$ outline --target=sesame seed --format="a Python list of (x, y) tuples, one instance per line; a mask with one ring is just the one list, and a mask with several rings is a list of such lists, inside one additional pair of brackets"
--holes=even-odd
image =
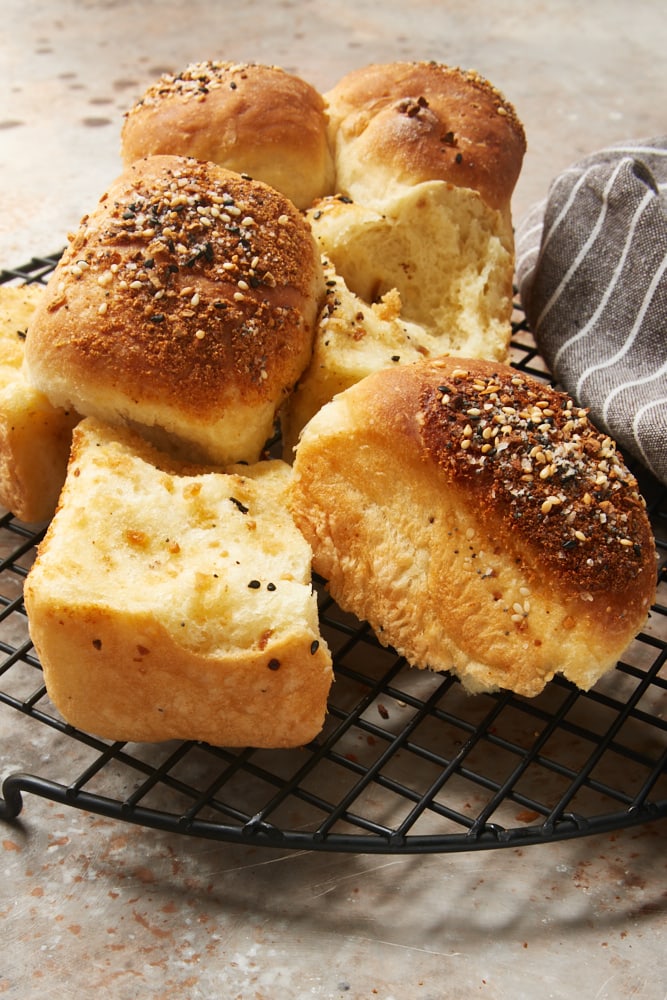
[(204, 339), (206, 335), (206, 331), (202, 329), (198, 329), (195, 334), (195, 338), (199, 340), (203, 340)]

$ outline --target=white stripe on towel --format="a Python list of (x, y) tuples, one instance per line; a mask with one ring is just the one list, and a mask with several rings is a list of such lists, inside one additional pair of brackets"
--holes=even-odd
[(652, 301), (654, 293), (667, 267), (667, 257), (665, 257), (656, 271), (645, 294), (635, 321), (622, 347), (613, 355), (602, 362), (588, 367), (581, 375), (576, 384), (575, 395), (580, 394), (583, 383), (595, 372), (610, 367), (627, 354), (641, 328), (644, 316)]
[(595, 324), (602, 313), (616, 286), (629, 252), (636, 227), (645, 208), (656, 197), (652, 191), (647, 192), (635, 212), (630, 225), (627, 238), (620, 257), (611, 279), (604, 292), (594, 312), (585, 325), (562, 344), (554, 357), (553, 366), (555, 370), (564, 351), (589, 333), (591, 327)]
[[(564, 291), (570, 279), (577, 269), (581, 261), (586, 255), (596, 239), (604, 222), (608, 209), (608, 197), (617, 177), (626, 161), (621, 160), (616, 166), (603, 191), (604, 198), (600, 212), (589, 237), (583, 245), (550, 298), (545, 305), (537, 319), (535, 326), (539, 326)], [(580, 182), (576, 185), (574, 190), (578, 190), (579, 186), (588, 176), (590, 170), (582, 175)], [(561, 212), (560, 219), (565, 213)], [(553, 226), (549, 235), (553, 232)]]

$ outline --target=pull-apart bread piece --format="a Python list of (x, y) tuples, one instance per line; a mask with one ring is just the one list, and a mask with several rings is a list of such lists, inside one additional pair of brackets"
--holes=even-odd
[(303, 79), (273, 65), (216, 61), (204, 61), (189, 65), (180, 73), (163, 75), (150, 86), (135, 106), (125, 114), (121, 135), (121, 154), (126, 165), (148, 155), (163, 154), (185, 155), (212, 162), (267, 183), (291, 199), (298, 208), (305, 209), (316, 198), (332, 193), (334, 188), (333, 160), (328, 142), (327, 119), (322, 95)]
[[(419, 326), (436, 342), (433, 348), (422, 345), (427, 356), (450, 354), (507, 362), (511, 332), (514, 262), (511, 197), (521, 169), (525, 148), (525, 132), (512, 106), (489, 83), (476, 74), (431, 62), (371, 65), (348, 74), (326, 96), (335, 161), (337, 194), (316, 202), (307, 216), (322, 252), (358, 302), (358, 312), (395, 291), (400, 296), (399, 321)], [(322, 396), (321, 382), (334, 381), (345, 362), (340, 355), (346, 344), (330, 336), (330, 320), (326, 309), (316, 339), (316, 355), (286, 411), (292, 440), (312, 413), (309, 398)], [(382, 343), (382, 330), (356, 325), (356, 335)], [(369, 360), (368, 368), (359, 370), (359, 378), (375, 370)]]
[(482, 361), (441, 358), (379, 371), (337, 396), (308, 423), (297, 449), (290, 505), (297, 523), (314, 549), (314, 569), (328, 581), (331, 593), (343, 608), (368, 621), (381, 640), (419, 667), (454, 671), (470, 692), (504, 689), (535, 696), (558, 671), (585, 690), (614, 665), (646, 620), (656, 587), (655, 544), (644, 503), (612, 440), (596, 431), (583, 411), (563, 394), (507, 366)]
[(510, 201), (522, 164), (526, 146), (524, 130), (513, 107), (500, 92), (476, 72), (426, 61), (371, 64), (348, 73), (325, 96), (335, 166), (337, 191), (364, 205), (376, 205), (418, 183), (437, 180), (478, 194), (486, 205), (501, 212), (507, 229), (511, 229)]
[(0, 502), (19, 519), (28, 522), (41, 522), (49, 519), (53, 514), (65, 477), (73, 427), (79, 418), (76, 413), (52, 406), (46, 396), (27, 382), (23, 368), (26, 333), (37, 305), (44, 292), (43, 285), (3, 286), (0, 290)]
[(285, 494), (292, 470), (281, 461), (266, 461), (221, 472), (183, 467), (169, 462), (136, 436), (87, 417), (75, 430), (71, 461), (61, 501), (24, 586), (31, 636), (42, 663), (48, 692), (67, 722), (111, 740), (162, 741), (170, 738), (204, 740), (216, 745), (298, 746), (316, 736), (323, 723), (332, 676), (330, 655), (319, 633), (316, 598), (311, 585), (311, 551), (287, 511)]
[(32, 383), (47, 395), (53, 404), (138, 430), (157, 446), (187, 460), (218, 464), (256, 460), (272, 431), (276, 413), (311, 358), (315, 322), (324, 294), (321, 259), (306, 221), (289, 200), (270, 187), (214, 165), (178, 156), (153, 156), (127, 167), (81, 224), (55, 270), (33, 318), (26, 344), (26, 365)]

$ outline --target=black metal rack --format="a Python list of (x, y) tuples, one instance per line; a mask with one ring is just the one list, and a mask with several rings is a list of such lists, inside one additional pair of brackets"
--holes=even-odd
[[(370, 853), (456, 852), (542, 843), (609, 831), (667, 817), (667, 490), (636, 469), (659, 544), (659, 595), (647, 625), (616, 668), (587, 693), (556, 677), (537, 698), (525, 699), (508, 693), (468, 696), (452, 676), (409, 669), (401, 658), (381, 646), (368, 626), (340, 611), (317, 580), (322, 631), (334, 655), (335, 678), (325, 727), (314, 743), (294, 751), (238, 750), (196, 743), (136, 744), (106, 742), (67, 725), (50, 703), (28, 631), (21, 589), (41, 534), (7, 514), (0, 519), (0, 717), (19, 712), (21, 726), (48, 727), (53, 745), (47, 776), (21, 770), (3, 776), (0, 818), (9, 822), (20, 814), (24, 792), (134, 824), (213, 840), (296, 849)], [(511, 363), (539, 377), (549, 378), (521, 314), (516, 311)], [(24, 267), (0, 273), (0, 281), (46, 281), (58, 254), (34, 259)]]

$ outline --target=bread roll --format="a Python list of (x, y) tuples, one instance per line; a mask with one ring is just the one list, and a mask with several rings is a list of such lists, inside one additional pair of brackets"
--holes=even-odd
[(307, 224), (288, 199), (267, 186), (211, 164), (176, 156), (154, 156), (134, 163), (116, 180), (72, 238), (51, 279), (34, 317), (26, 344), (26, 364), (32, 382), (55, 404), (116, 424), (134, 427), (159, 447), (183, 459), (219, 464), (256, 460), (273, 428), (276, 412), (310, 360), (315, 322), (324, 292), (321, 260)]
[[(421, 353), (508, 361), (513, 304), (514, 244), (510, 199), (526, 152), (524, 130), (510, 104), (480, 76), (434, 63), (391, 63), (364, 67), (347, 75), (326, 95), (338, 195), (318, 200), (307, 214), (321, 250), (357, 302), (343, 308), (365, 318), (354, 324), (355, 334), (378, 343), (365, 353), (368, 360), (401, 355), (401, 364), (411, 359), (409, 350), (393, 351), (396, 329), (366, 323), (369, 308), (395, 289), (401, 298), (395, 322), (423, 328), (422, 348), (431, 337), (435, 345)], [(331, 299), (317, 333), (313, 360), (285, 411), (290, 447), (312, 411), (313, 400), (324, 401), (328, 389), (348, 367), (344, 336), (331, 337)], [(333, 315), (341, 313), (339, 296), (333, 303)]]
[(53, 514), (65, 477), (73, 427), (80, 417), (75, 413), (52, 406), (46, 396), (27, 382), (23, 369), (25, 337), (34, 311), (44, 292), (43, 285), (0, 286), (0, 503), (22, 521), (39, 522), (49, 519)]
[(512, 105), (489, 82), (476, 73), (432, 62), (393, 62), (364, 66), (346, 75), (325, 95), (335, 162), (337, 191), (365, 205), (374, 205), (404, 187), (434, 180), (477, 191), (487, 205), (502, 212), (509, 223), (510, 199), (521, 169), (526, 146), (524, 129)]
[(392, 646), (414, 666), (454, 671), (470, 692), (506, 689), (534, 697), (558, 671), (585, 690), (614, 665), (647, 617), (656, 586), (655, 544), (643, 501), (612, 440), (596, 431), (583, 411), (562, 394), (505, 365), (442, 358), (381, 370), (337, 396), (308, 423), (297, 449), (290, 503), (296, 521), (313, 548), (315, 570), (328, 580), (332, 596), (345, 609), (370, 622), (381, 642)]
[(333, 192), (333, 159), (328, 145), (327, 124), (323, 98), (310, 84), (278, 67), (258, 64), (208, 61), (191, 64), (181, 73), (164, 75), (152, 85), (125, 117), (121, 135), (121, 154), (126, 165), (150, 154), (179, 154), (214, 162), (230, 170), (247, 174), (272, 186), (292, 200), (298, 208), (306, 208), (316, 198)]
[(297, 746), (313, 738), (322, 726), (332, 677), (330, 655), (319, 633), (316, 600), (310, 581), (311, 551), (286, 511), (285, 494), (290, 468), (278, 460), (236, 467), (226, 473), (182, 467), (166, 461), (138, 437), (88, 418), (76, 428), (70, 465), (60, 504), (24, 586), (31, 638), (42, 662), (48, 693), (68, 723), (108, 739), (147, 741), (190, 738), (215, 744), (278, 747)]

